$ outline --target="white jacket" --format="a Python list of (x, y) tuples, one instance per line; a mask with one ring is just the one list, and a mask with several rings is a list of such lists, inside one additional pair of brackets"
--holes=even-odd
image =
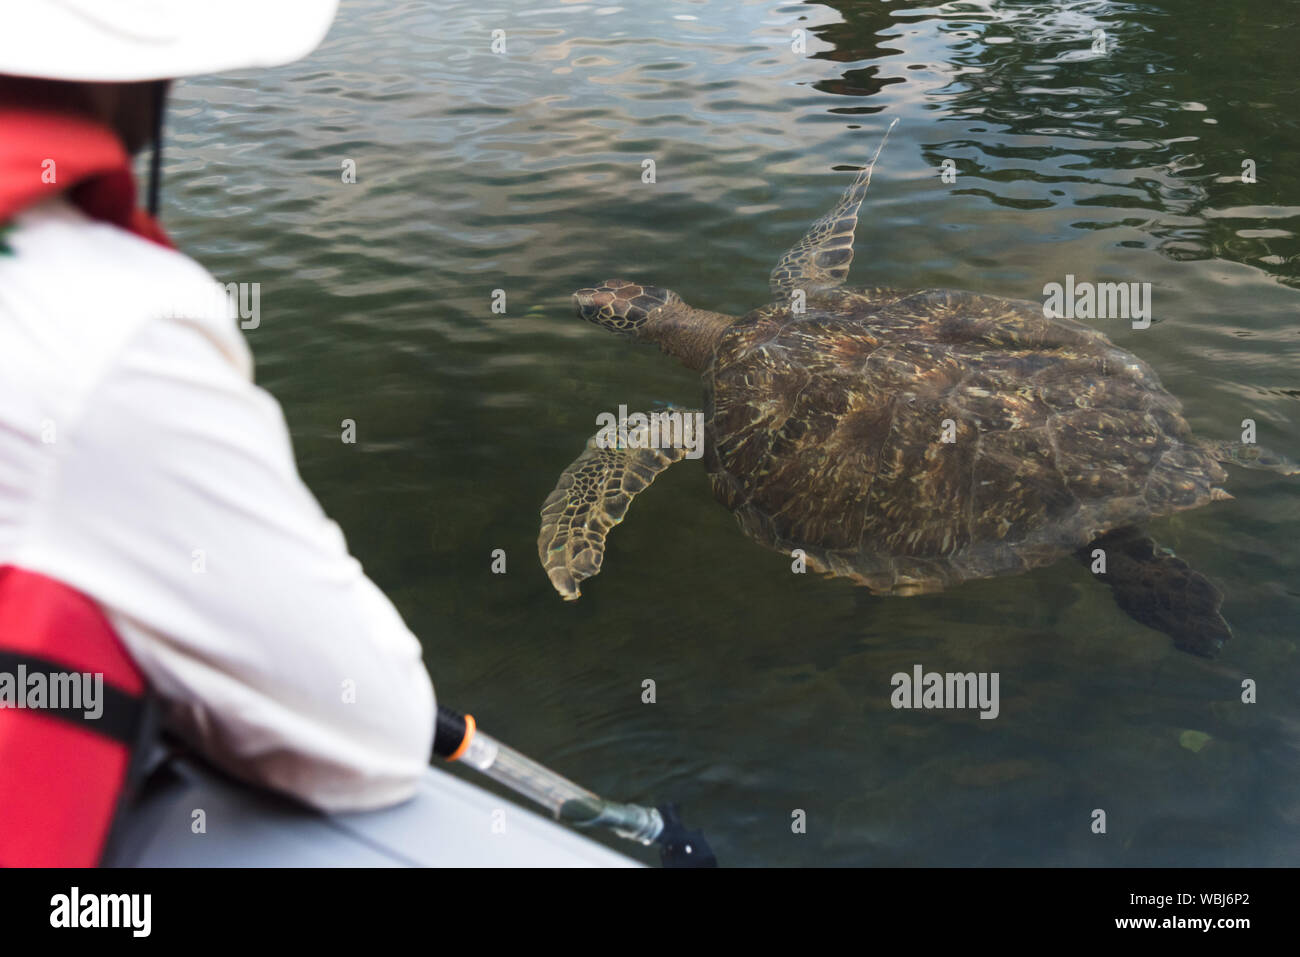
[(96, 599), (164, 703), (172, 727), (223, 768), (328, 810), (375, 808), (407, 798), (429, 759), (434, 723), (434, 692), (416, 641), (390, 602), (367, 577), (298, 475), (279, 404), (251, 382), (252, 360), (230, 308), (215, 297), (216, 281), (187, 257), (87, 217), (59, 198), (29, 209), (0, 240), (0, 561), (53, 577)]

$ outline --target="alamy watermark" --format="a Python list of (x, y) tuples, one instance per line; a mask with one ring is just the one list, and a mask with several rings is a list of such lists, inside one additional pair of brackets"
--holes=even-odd
[(213, 282), (180, 284), (163, 299), (167, 304), (162, 315), (167, 318), (196, 318), (216, 316), (238, 321), (240, 328), (246, 330), (257, 329), (261, 323), (261, 284), (257, 282)]
[(891, 677), (891, 705), (896, 709), (979, 709), (981, 719), (995, 719), (1000, 712), (999, 693), (1000, 672), (953, 673), (924, 672), (922, 665), (915, 664), (911, 674), (899, 671)]
[(87, 720), (98, 720), (103, 714), (103, 673), (28, 670), (26, 665), (19, 663), (14, 671), (0, 671), (0, 708), (44, 710), (81, 711)]
[(1076, 281), (1074, 274), (1067, 274), (1064, 284), (1051, 281), (1043, 286), (1044, 303), (1043, 314), (1046, 318), (1090, 319), (1114, 319), (1129, 320), (1134, 329), (1146, 329), (1151, 325), (1152, 311), (1151, 282), (1128, 282), (1128, 283)]
[(83, 893), (78, 886), (72, 886), (67, 894), (55, 894), (50, 900), (51, 910), (49, 921), (52, 928), (118, 928), (131, 930), (133, 937), (149, 937), (151, 932), (152, 895), (148, 893)]
[(600, 448), (658, 449), (671, 448), (685, 449), (687, 459), (699, 459), (703, 454), (704, 428), (704, 412), (695, 411), (671, 410), (647, 414), (638, 412), (629, 414), (626, 405), (619, 405), (617, 413), (600, 413), (596, 418), (598, 430), (595, 440)]

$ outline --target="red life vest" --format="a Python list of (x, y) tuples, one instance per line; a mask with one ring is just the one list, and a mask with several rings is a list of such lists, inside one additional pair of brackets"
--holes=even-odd
[[(90, 218), (115, 225), (171, 249), (171, 243), (159, 223), (136, 206), (136, 189), (128, 154), (113, 130), (84, 117), (32, 108), (0, 106), (0, 225), (34, 204), (61, 192)], [(49, 183), (47, 175), (50, 163), (57, 172), (56, 182)]]
[(16, 684), (20, 666), (28, 675), (76, 672), (102, 674), (102, 716), (87, 720), (83, 708), (62, 710), (0, 707), (0, 866), (94, 866), (101, 858), (119, 806), (126, 793), (133, 758), (149, 731), (145, 678), (126, 651), (100, 608), (84, 595), (48, 577), (9, 566), (0, 566), (0, 676), (8, 673)]
[[(90, 866), (100, 861), (139, 746), (152, 731), (145, 680), (94, 601), (51, 578), (0, 564), (0, 674), (63, 672), (103, 673), (104, 714), (98, 720), (87, 720), (82, 710), (62, 711), (0, 708), (0, 866)], [(111, 223), (165, 246), (171, 245), (159, 224), (137, 207), (130, 158), (112, 130), (84, 117), (29, 108), (0, 107), (0, 226), (31, 205), (60, 192), (93, 219)], [(50, 161), (57, 162), (57, 180), (49, 183), (43, 173)]]

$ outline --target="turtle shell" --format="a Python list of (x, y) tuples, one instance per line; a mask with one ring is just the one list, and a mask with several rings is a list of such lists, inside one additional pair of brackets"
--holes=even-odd
[(715, 493), (754, 540), (785, 552), (802, 549), (813, 569), (855, 579), (879, 592), (910, 593), (934, 591), (967, 579), (1017, 572), (1055, 561), (1108, 531), (1222, 497), (1223, 470), (1194, 440), (1178, 404), (1146, 364), (1085, 324), (1044, 317), (1041, 304), (958, 291), (833, 290), (809, 301), (801, 315), (778, 303), (754, 311), (728, 328), (705, 371), (706, 462)]

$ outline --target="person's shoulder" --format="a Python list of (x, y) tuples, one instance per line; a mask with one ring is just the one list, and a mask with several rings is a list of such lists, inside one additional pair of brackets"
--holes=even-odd
[(92, 387), (146, 329), (159, 324), (178, 323), (200, 331), (213, 347), (213, 357), (234, 364), (243, 374), (249, 371), (249, 355), (235, 324), (236, 311), (225, 289), (201, 266), (183, 254), (106, 223), (94, 221), (64, 200), (55, 198), (21, 214), (5, 237), (9, 253), (0, 259), (0, 282), (14, 294), (0, 302), (0, 342), (26, 342), (28, 369), (44, 370), (65, 388)]
[(92, 219), (60, 196), (32, 207), (17, 216), (6, 238), (11, 251), (6, 266), (21, 269), (51, 268), (65, 270), (66, 279), (97, 279), (107, 275), (165, 269), (165, 278), (175, 281), (215, 282), (199, 264), (180, 253), (114, 225)]

